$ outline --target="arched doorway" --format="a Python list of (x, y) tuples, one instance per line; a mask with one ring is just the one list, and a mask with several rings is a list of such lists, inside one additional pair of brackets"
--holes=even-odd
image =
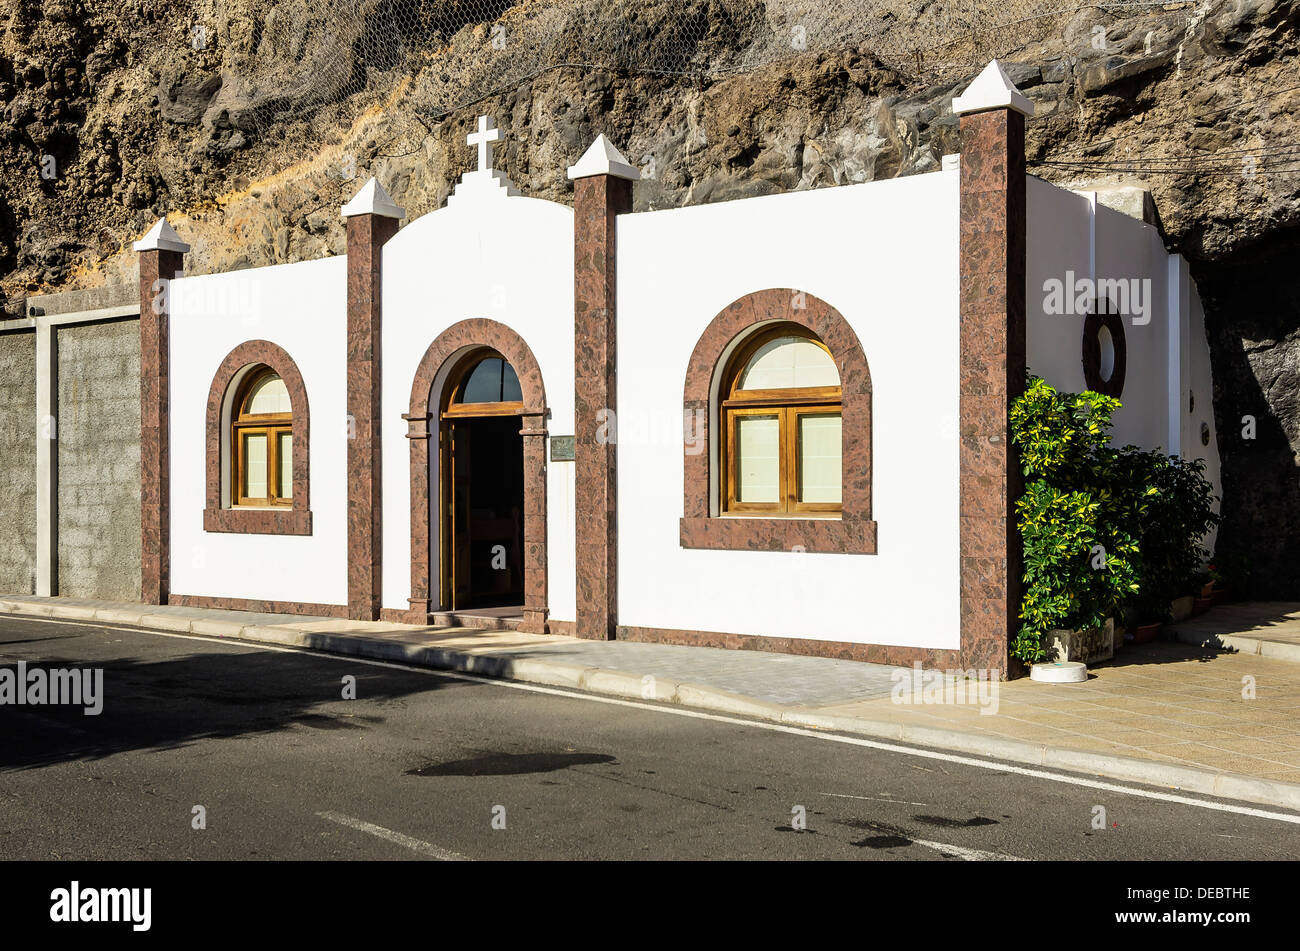
[[(411, 591), (405, 621), (426, 624), (441, 612), (450, 612), (455, 598), (455, 568), (448, 587), (443, 527), (455, 498), (443, 502), (444, 483), (455, 483), (455, 472), (445, 468), (444, 452), (456, 449), (445, 445), (444, 426), (467, 424), (460, 434), (473, 441), (472, 428), (480, 425), (484, 443), (492, 443), (491, 426), (478, 421), (496, 418), (501, 431), (511, 429), (522, 445), (521, 478), (523, 496), (522, 517), (522, 619), (500, 624), (501, 608), (469, 609), (470, 618), (460, 609), (459, 623), (487, 627), (509, 626), (530, 633), (547, 633), (547, 584), (546, 399), (540, 369), (528, 345), (511, 328), (490, 319), (470, 318), (449, 326), (430, 344), (414, 374), (409, 412), (402, 415), (407, 421), (410, 452), (411, 515), (410, 537)], [(500, 556), (491, 548), (500, 541), (486, 545), (489, 556)], [(508, 565), (513, 559), (507, 545), (504, 557)], [(514, 380), (518, 382), (518, 400), (504, 398), (515, 395)], [(505, 450), (499, 432), (496, 447)], [(490, 398), (493, 380), (496, 386), (495, 399)], [(468, 446), (472, 468), (474, 447)], [(513, 372), (513, 380), (507, 375), (504, 364)], [(474, 559), (472, 535), (469, 557)], [(456, 545), (454, 529), (449, 543)], [(472, 508), (475, 489), (468, 498)], [(504, 365), (485, 362), (494, 359)]]
[(450, 371), (440, 402), (439, 422), (440, 550), (440, 601), (449, 610), (500, 609), (504, 616), (522, 616), (524, 600), (524, 522), (523, 439), (519, 423), (524, 401), (518, 377), (510, 362), (494, 349), (478, 348), (463, 356)]

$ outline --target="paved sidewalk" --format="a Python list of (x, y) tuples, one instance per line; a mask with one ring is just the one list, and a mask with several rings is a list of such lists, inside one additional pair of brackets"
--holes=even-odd
[(1124, 648), (1114, 661), (1095, 668), (1087, 684), (1047, 685), (1024, 679), (997, 685), (997, 695), (980, 698), (972, 686), (966, 703), (898, 703), (893, 688), (906, 669), (823, 658), (625, 642), (596, 642), (564, 637), (163, 606), (11, 596), (0, 599), (0, 613), (47, 615), (262, 642), (414, 664), (754, 717), (808, 728), (853, 733), (1013, 761), (1300, 809), (1300, 665), (1270, 657), (1166, 642)]

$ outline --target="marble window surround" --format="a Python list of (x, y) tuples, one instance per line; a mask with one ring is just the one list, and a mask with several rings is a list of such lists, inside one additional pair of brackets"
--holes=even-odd
[[(297, 365), (281, 347), (264, 340), (253, 340), (240, 344), (222, 361), (210, 387), (206, 414), (204, 531), (213, 532), (285, 535), (312, 535), (309, 460), (310, 416), (306, 389)], [(224, 504), (222, 486), (229, 460), (223, 452), (223, 422), (231, 388), (243, 370), (254, 365), (264, 365), (279, 375), (288, 392), (292, 409), (292, 453), (293, 495), (291, 507), (231, 507)]]
[[(684, 414), (701, 413), (705, 423), (695, 442), (684, 444), (684, 516), (680, 522), (680, 545), (685, 548), (770, 551), (794, 551), (875, 554), (877, 544), (876, 525), (871, 516), (871, 380), (867, 360), (856, 334), (838, 311), (817, 297), (792, 288), (773, 288), (751, 293), (724, 308), (711, 322), (695, 346), (688, 368), (683, 401)], [(716, 442), (717, 411), (711, 399), (712, 385), (724, 354), (734, 339), (774, 320), (797, 324), (811, 331), (826, 345), (836, 362), (842, 394), (842, 506), (839, 518), (790, 516), (776, 517), (723, 516), (711, 514), (711, 490), (715, 480), (710, 452), (691, 451), (702, 442), (706, 447)]]

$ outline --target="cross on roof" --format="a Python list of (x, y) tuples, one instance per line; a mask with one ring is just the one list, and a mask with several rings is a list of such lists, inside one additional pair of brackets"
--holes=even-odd
[(478, 152), (478, 171), (491, 171), (493, 167), (492, 162), (493, 158), (491, 144), (501, 140), (503, 136), (501, 131), (495, 127), (494, 120), (486, 116), (478, 116), (477, 131), (467, 136), (467, 145), (477, 146)]

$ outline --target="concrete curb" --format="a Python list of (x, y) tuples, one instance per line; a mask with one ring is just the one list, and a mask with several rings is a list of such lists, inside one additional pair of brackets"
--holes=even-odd
[(233, 621), (140, 611), (0, 600), (0, 612), (82, 620), (89, 619), (136, 627), (304, 649), (543, 685), (584, 690), (601, 695), (644, 701), (655, 701), (716, 713), (741, 716), (808, 729), (849, 734), (1015, 763), (1161, 787), (1300, 811), (1300, 786), (1237, 774), (1128, 757), (1055, 747), (953, 730), (792, 709), (712, 687), (622, 671), (528, 658), (512, 658), (489, 653), (480, 654), (349, 634), (305, 631), (291, 625), (243, 624)]
[(1256, 655), (1284, 661), (1300, 663), (1300, 644), (1296, 644), (1240, 635), (1228, 635), (1208, 634), (1192, 630), (1174, 628), (1172, 634), (1176, 641), (1199, 647), (1210, 647), (1230, 650), (1249, 655)]

